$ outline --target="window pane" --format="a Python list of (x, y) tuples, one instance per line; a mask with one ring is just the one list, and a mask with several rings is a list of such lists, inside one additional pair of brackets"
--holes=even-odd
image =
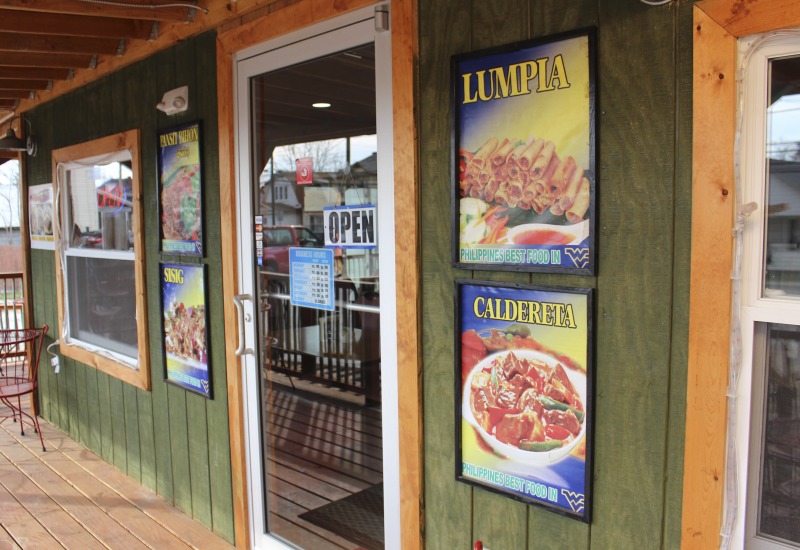
[(763, 429), (761, 487), (758, 533), (761, 537), (775, 538), (800, 548), (800, 461), (800, 326), (769, 324), (767, 328), (766, 363), (767, 381), (764, 398), (764, 424)]
[(800, 296), (800, 57), (774, 59), (770, 63), (770, 94), (767, 112), (767, 158), (768, 208), (766, 212), (766, 260), (763, 296)]
[(69, 217), (71, 229), (69, 246), (79, 248), (94, 248), (112, 250), (128, 250), (133, 248), (132, 203), (132, 173), (129, 167), (115, 162), (110, 164), (71, 169), (68, 173), (69, 189)]
[(69, 324), (71, 337), (82, 341), (132, 358), (137, 359), (137, 337), (134, 262), (127, 260), (114, 260), (68, 256), (67, 261), (67, 270), (69, 282)]

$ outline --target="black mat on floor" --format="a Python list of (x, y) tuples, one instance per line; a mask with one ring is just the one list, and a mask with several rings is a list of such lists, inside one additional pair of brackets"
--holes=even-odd
[(383, 486), (381, 482), (357, 493), (301, 514), (299, 518), (323, 528), (341, 537), (358, 544), (369, 550), (384, 550), (383, 513)]

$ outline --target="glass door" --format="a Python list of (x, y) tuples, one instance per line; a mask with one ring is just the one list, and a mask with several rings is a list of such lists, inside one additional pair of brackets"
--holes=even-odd
[(377, 89), (384, 85), (375, 69), (381, 58), (371, 12), (368, 17), (249, 57), (238, 63), (240, 180), (241, 286), (252, 298), (251, 333), (244, 366), (249, 379), (247, 400), (250, 492), (253, 534), (257, 546), (315, 549), (378, 549), (395, 546), (393, 520), (385, 521), (384, 502), (394, 500), (384, 486), (384, 472), (394, 460), (384, 447), (385, 424), (391, 425), (394, 408), (384, 408), (385, 382), (392, 386), (396, 377), (393, 343), (384, 333), (393, 330), (393, 286), (382, 273), (392, 278), (394, 236), (392, 218), (391, 164), (382, 160), (392, 153), (379, 119)]

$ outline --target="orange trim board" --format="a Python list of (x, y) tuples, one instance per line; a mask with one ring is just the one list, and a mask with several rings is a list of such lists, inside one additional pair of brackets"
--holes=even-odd
[(735, 39), (699, 9), (694, 9), (693, 136), (692, 243), (689, 343), (682, 527), (682, 547), (695, 549), (718, 547), (722, 515), (724, 456), (726, 425), (726, 396), (730, 324), (730, 268), (732, 264), (733, 164), (735, 121)]
[(754, 0), (744, 3), (737, 0), (705, 0), (694, 5), (693, 86), (693, 172), (691, 282), (687, 400), (683, 490), (682, 549), (719, 548), (723, 509), (727, 407), (726, 394), (728, 377), (731, 312), (731, 273), (733, 258), (731, 230), (734, 212), (736, 88), (735, 79), (737, 37), (800, 25), (800, 4), (793, 0)]
[[(60, 350), (63, 355), (79, 361), (146, 391), (151, 389), (149, 342), (147, 326), (147, 307), (145, 277), (145, 248), (143, 226), (140, 144), (140, 131), (136, 129), (111, 135), (99, 139), (54, 150), (52, 154), (52, 173), (56, 192), (58, 196), (58, 164), (125, 150), (130, 150), (133, 171), (132, 190), (133, 196), (135, 259), (134, 263), (136, 292), (137, 343), (139, 356), (137, 369), (132, 369), (121, 363), (77, 345), (61, 343)], [(62, 335), (65, 322), (64, 300), (65, 294), (62, 265), (59, 259), (60, 227), (57, 223), (54, 228), (56, 247), (56, 280), (58, 319), (58, 333)]]

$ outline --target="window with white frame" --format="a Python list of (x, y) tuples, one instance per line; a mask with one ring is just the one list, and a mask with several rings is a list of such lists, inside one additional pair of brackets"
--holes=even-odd
[(149, 378), (143, 261), (143, 240), (141, 232), (139, 144), (138, 131), (133, 131), (54, 151), (53, 161), (59, 211), (57, 258), (61, 352), (145, 389), (149, 388)]
[[(753, 211), (743, 225), (741, 257), (735, 269), (741, 273), (741, 283), (735, 283), (739, 307), (742, 361), (736, 395), (736, 470), (741, 481), (737, 497), (727, 504), (736, 512), (737, 520), (731, 547), (754, 549), (800, 548), (800, 29), (747, 38), (740, 41), (741, 93), (738, 160), (741, 195), (739, 212)], [(739, 350), (732, 349), (735, 358)]]

